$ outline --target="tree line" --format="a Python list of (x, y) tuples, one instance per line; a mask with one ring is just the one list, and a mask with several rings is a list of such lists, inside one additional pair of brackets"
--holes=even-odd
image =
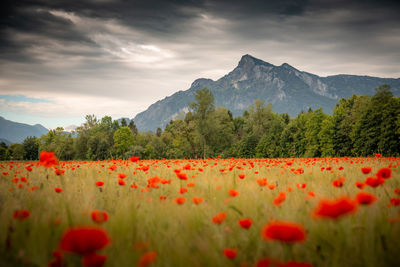
[(39, 150), (53, 151), (61, 160), (100, 160), (121, 158), (126, 159), (132, 156), (138, 156), (143, 159), (181, 158), (236, 157), (245, 158), (316, 157), (370, 156), (379, 153), (388, 156), (400, 156), (400, 98), (393, 96), (387, 84), (376, 88), (375, 96), (355, 95), (349, 98), (340, 99), (333, 111), (332, 115), (324, 113), (321, 108), (300, 113), (295, 119), (286, 114), (278, 114), (273, 111), (272, 105), (256, 99), (254, 104), (240, 116), (234, 117), (228, 109), (214, 106), (214, 98), (210, 90), (206, 88), (196, 91), (195, 102), (189, 104), (190, 110), (182, 119), (172, 120), (162, 131), (159, 127), (156, 132), (139, 132), (133, 121), (128, 123), (123, 119), (120, 123), (108, 116), (98, 119), (93, 115), (86, 115), (86, 122), (76, 129), (76, 137), (60, 128), (50, 131), (39, 138), (27, 137), (22, 144), (13, 144), (8, 147), (4, 144), (0, 144), (0, 160), (38, 160)]

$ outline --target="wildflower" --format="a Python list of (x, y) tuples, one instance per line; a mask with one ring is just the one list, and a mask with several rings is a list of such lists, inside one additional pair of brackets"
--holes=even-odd
[(186, 188), (180, 188), (179, 193), (179, 194), (183, 194), (187, 192), (189, 190)]
[(283, 221), (274, 221), (269, 223), (264, 226), (261, 232), (261, 236), (266, 240), (274, 240), (291, 243), (294, 242), (303, 242), (306, 238), (306, 233), (302, 225), (295, 223)]
[(366, 185), (364, 183), (357, 181), (356, 180), (355, 184), (359, 189), (363, 189)]
[(228, 192), (229, 195), (233, 197), (235, 197), (239, 195), (239, 192), (234, 190), (235, 189), (230, 189)]
[(260, 187), (263, 187), (267, 185), (267, 179), (265, 178), (261, 178), (263, 179), (256, 179), (256, 181)]
[(318, 206), (314, 211), (314, 215), (318, 217), (331, 218), (335, 219), (347, 214), (355, 212), (357, 208), (357, 202), (346, 197), (343, 197), (338, 199), (332, 200), (321, 200), (318, 205)]
[(59, 188), (55, 188), (55, 192), (58, 193), (60, 193), (64, 190), (60, 188)]
[(104, 229), (100, 228), (87, 226), (88, 227), (77, 227), (71, 228), (66, 231), (61, 239), (60, 244), (60, 248), (64, 251), (75, 253), (82, 255), (87, 255), (92, 254), (108, 245), (110, 243), (110, 239)]
[(55, 169), (55, 172), (56, 176), (60, 176), (64, 174), (65, 172), (65, 170), (61, 169)]
[(366, 177), (365, 184), (374, 188), (377, 187), (385, 182), (385, 179), (380, 177), (376, 178), (372, 177), (368, 177), (367, 179)]
[(125, 185), (125, 181), (121, 179), (119, 179), (118, 182), (119, 185), (124, 186)]
[(174, 202), (179, 205), (181, 205), (185, 203), (186, 199), (187, 198), (181, 197), (179, 197), (175, 199)]
[(391, 178), (392, 174), (392, 172), (390, 168), (381, 168), (381, 170), (380, 168), (376, 174), (376, 176), (377, 178), (381, 178), (386, 179)]
[(286, 199), (286, 194), (285, 192), (281, 192), (273, 201), (273, 204), (277, 206), (280, 206)]
[(199, 197), (193, 197), (192, 199), (193, 203), (197, 205), (203, 202), (203, 198)]
[(55, 156), (53, 152), (42, 151), (40, 154), (40, 159), (39, 164), (47, 168), (54, 167), (52, 166), (58, 165), (58, 160), (56, 156)]
[(399, 206), (400, 204), (400, 198), (391, 198), (390, 201), (390, 206)]
[(223, 251), (224, 256), (229, 259), (234, 259), (237, 255), (237, 249), (229, 248), (225, 248)]
[(344, 183), (345, 179), (346, 178), (341, 177), (341, 178), (334, 180), (332, 184), (334, 187), (342, 187)]
[(112, 172), (113, 171), (117, 169), (117, 166), (114, 164), (108, 167), (108, 170), (109, 168)]
[(31, 165), (28, 166), (24, 168), (29, 172), (31, 172), (33, 170), (31, 166)]
[(135, 156), (134, 156), (130, 158), (130, 161), (133, 162), (137, 162), (139, 159), (139, 157)]
[(363, 174), (369, 174), (372, 170), (372, 168), (370, 167), (362, 167), (361, 170)]
[(157, 257), (157, 253), (154, 251), (150, 251), (152, 252), (148, 252), (143, 255), (142, 255), (137, 264), (140, 267), (145, 267), (149, 265), (154, 263), (156, 261)]
[(108, 219), (109, 216), (107, 212), (98, 210), (93, 210), (91, 214), (91, 219), (92, 217), (93, 222), (98, 223), (100, 224), (105, 222), (109, 220)]
[(104, 185), (104, 182), (102, 181), (96, 181), (95, 185), (96, 183), (96, 186), (100, 187)]
[(55, 259), (51, 260), (50, 262), (49, 260), (48, 266), (51, 267), (61, 267), (63, 266), (62, 261), (62, 255), (61, 251), (53, 251), (52, 254), (54, 258), (55, 256)]
[(187, 180), (188, 179), (186, 174), (184, 173), (178, 172), (180, 173), (176, 173), (177, 177), (182, 180)]
[(240, 179), (244, 179), (245, 178), (245, 174), (240, 174), (238, 175)]
[(127, 175), (122, 173), (118, 173), (118, 178), (123, 179), (127, 177)]
[(361, 192), (356, 195), (356, 200), (359, 204), (368, 205), (372, 204), (373, 203), (377, 200), (376, 196), (367, 192)]
[(245, 229), (249, 229), (252, 225), (253, 223), (251, 219), (247, 218), (246, 219), (242, 219), (238, 221), (239, 225), (243, 228)]
[(212, 218), (212, 222), (216, 224), (220, 224), (225, 220), (227, 215), (226, 214), (225, 212), (222, 212), (218, 214)]
[(271, 191), (272, 190), (276, 188), (276, 185), (274, 184), (269, 184), (268, 187)]
[(13, 218), (17, 220), (23, 220), (27, 219), (30, 215), (30, 212), (27, 210), (16, 210), (13, 215)]

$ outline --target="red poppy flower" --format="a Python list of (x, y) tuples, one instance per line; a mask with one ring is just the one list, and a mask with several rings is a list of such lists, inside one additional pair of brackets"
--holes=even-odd
[(118, 182), (119, 185), (124, 186), (125, 185), (125, 181), (121, 179), (119, 179)]
[(239, 195), (239, 192), (234, 190), (235, 189), (230, 189), (228, 192), (229, 195), (233, 197), (235, 197)]
[(173, 201), (177, 204), (181, 205), (185, 203), (186, 199), (187, 198), (181, 197), (179, 197), (177, 198)]
[(22, 220), (26, 219), (30, 216), (30, 212), (27, 210), (16, 210), (13, 215), (13, 218), (17, 220)]
[(366, 177), (365, 184), (374, 188), (377, 187), (385, 182), (385, 179), (380, 177), (376, 178), (372, 177), (368, 177), (367, 179)]
[(61, 267), (63, 266), (62, 261), (62, 255), (61, 251), (54, 251), (53, 250), (52, 255), (56, 258), (54, 259), (50, 261), (49, 260), (48, 267)]
[(193, 197), (192, 199), (193, 203), (197, 205), (203, 202), (203, 198), (199, 197)]
[(157, 253), (154, 251), (150, 251), (152, 252), (147, 252), (146, 254), (142, 255), (137, 264), (140, 267), (144, 267), (148, 266), (156, 261), (157, 257)]
[(123, 179), (127, 177), (127, 175), (122, 173), (118, 173), (118, 178)]
[(367, 174), (369, 174), (372, 170), (372, 168), (370, 167), (362, 167), (361, 169), (362, 173)]
[(272, 190), (276, 188), (276, 185), (274, 184), (269, 184), (268, 187), (271, 191)]
[(93, 222), (98, 223), (103, 223), (107, 221), (109, 216), (107, 212), (98, 210), (93, 210), (91, 214), (91, 219), (92, 217)]
[(75, 253), (82, 255), (92, 254), (108, 245), (110, 243), (110, 239), (104, 229), (95, 227), (88, 226), (86, 227), (79, 227), (71, 228), (66, 231), (61, 239), (60, 244), (60, 248), (64, 251)]
[(133, 162), (137, 162), (139, 159), (139, 157), (135, 156), (134, 156), (130, 158), (130, 161)]
[(359, 204), (368, 205), (372, 204), (373, 203), (377, 200), (376, 196), (367, 192), (361, 192), (356, 195), (356, 199)]
[(229, 248), (225, 248), (223, 251), (224, 256), (229, 259), (233, 259), (236, 258), (237, 254), (237, 249)]
[(183, 194), (187, 192), (189, 190), (186, 188), (180, 188), (179, 193), (179, 194)]
[(245, 178), (245, 174), (240, 174), (238, 175), (240, 179), (244, 179)]
[(275, 240), (283, 242), (290, 242), (288, 243), (297, 242), (303, 242), (306, 238), (306, 233), (302, 225), (295, 223), (283, 221), (274, 221), (269, 223), (264, 226), (261, 232), (261, 236), (266, 240)]
[(243, 228), (245, 229), (249, 229), (252, 225), (253, 223), (251, 219), (247, 218), (246, 219), (242, 219), (238, 221), (239, 225)]
[(186, 174), (184, 173), (178, 172), (180, 173), (176, 173), (177, 177), (182, 180), (187, 180), (188, 179)]
[(96, 183), (96, 186), (100, 186), (99, 187), (104, 185), (104, 182), (102, 181), (96, 181), (95, 185)]
[(281, 192), (273, 201), (273, 204), (277, 206), (280, 206), (286, 199), (286, 194), (285, 192)]
[(31, 172), (33, 170), (31, 166), (28, 166), (24, 168), (29, 172)]
[(65, 170), (61, 169), (56, 169), (55, 172), (56, 176), (60, 176), (64, 174), (65, 172)]
[(112, 165), (107, 168), (110, 169), (112, 171), (113, 171), (118, 168), (115, 164)]
[(58, 193), (60, 193), (64, 190), (60, 188), (59, 188), (55, 188), (55, 192)]
[(363, 189), (366, 185), (364, 183), (357, 181), (356, 180), (355, 184), (359, 189)]
[(212, 222), (216, 224), (220, 224), (225, 220), (227, 215), (226, 214), (225, 212), (222, 212), (218, 214), (212, 218)]
[(400, 204), (400, 198), (391, 198), (390, 201), (390, 205), (393, 206), (399, 206)]
[(265, 178), (261, 178), (263, 179), (256, 179), (256, 181), (260, 187), (263, 187), (267, 185), (267, 179)]
[(82, 260), (82, 266), (89, 267), (102, 267), (107, 259), (107, 256), (103, 255), (99, 255), (95, 253), (93, 253), (91, 254), (85, 255)]
[(346, 197), (343, 197), (338, 199), (332, 200), (321, 200), (318, 205), (316, 209), (314, 211), (314, 215), (318, 217), (331, 218), (335, 219), (344, 215), (355, 212), (357, 208), (357, 202), (353, 200)]
[(59, 162), (57, 158), (54, 154), (54, 152), (41, 151), (43, 152), (40, 153), (40, 159), (39, 164), (47, 168), (54, 167), (52, 166), (58, 165), (58, 161)]
[(332, 184), (334, 187), (339, 187), (339, 188), (343, 186), (345, 179), (346, 178), (341, 177), (341, 178), (334, 180)]
[(394, 191), (395, 194), (400, 195), (400, 186), (399, 188), (395, 188)]
[(387, 179), (392, 177), (392, 172), (390, 168), (381, 168), (381, 170), (380, 168), (376, 174), (376, 177), (379, 178)]

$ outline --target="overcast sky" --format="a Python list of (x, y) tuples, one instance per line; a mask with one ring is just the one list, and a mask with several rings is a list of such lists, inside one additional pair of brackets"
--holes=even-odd
[(6, 9), (3, 0), (0, 15), (0, 115), (11, 120), (32, 124), (40, 123), (49, 128), (83, 123), (85, 114), (94, 114), (99, 117), (109, 115), (116, 119), (122, 117), (132, 118), (153, 103), (180, 90), (187, 90), (196, 78), (218, 79), (236, 66), (242, 55), (248, 54), (273, 64), (280, 65), (285, 62), (301, 70), (324, 76), (344, 73), (399, 78), (400, 74), (400, 1), (350, 0), (286, 0), (241, 1), (237, 0), (218, 1), (196, 0), (152, 0), (134, 1), (112, 0), (89, 0), (81, 1), (61, 0), (23, 1), (6, 0)]

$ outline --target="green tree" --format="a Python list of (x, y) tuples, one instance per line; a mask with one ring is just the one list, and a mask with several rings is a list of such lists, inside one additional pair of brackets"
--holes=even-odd
[(331, 116), (327, 115), (325, 119), (322, 121), (321, 126), (320, 132), (318, 134), (318, 138), (320, 143), (321, 155), (323, 157), (331, 157), (335, 155), (333, 140), (334, 131), (334, 127), (333, 116)]
[(12, 161), (13, 160), (23, 160), (25, 152), (24, 150), (24, 146), (21, 144), (14, 143), (9, 146), (9, 149)]
[(38, 160), (39, 158), (39, 141), (37, 137), (27, 137), (23, 142), (24, 151), (25, 151), (24, 159), (31, 160)]
[(133, 120), (130, 120), (128, 127), (129, 127), (134, 135), (138, 134), (138, 130)]
[(115, 131), (113, 139), (114, 139), (114, 145), (116, 154), (121, 157), (125, 154), (134, 143), (133, 144), (133, 139), (134, 137), (132, 132), (128, 127), (124, 126), (125, 127), (121, 127), (116, 131)]
[(207, 152), (206, 154), (208, 140), (210, 139), (211, 135), (211, 126), (213, 122), (210, 118), (215, 109), (214, 104), (214, 97), (210, 90), (206, 88), (196, 91), (195, 98), (196, 102), (192, 102), (189, 106), (193, 111), (193, 115), (196, 120), (197, 131), (201, 137), (203, 150), (203, 158), (206, 158)]

